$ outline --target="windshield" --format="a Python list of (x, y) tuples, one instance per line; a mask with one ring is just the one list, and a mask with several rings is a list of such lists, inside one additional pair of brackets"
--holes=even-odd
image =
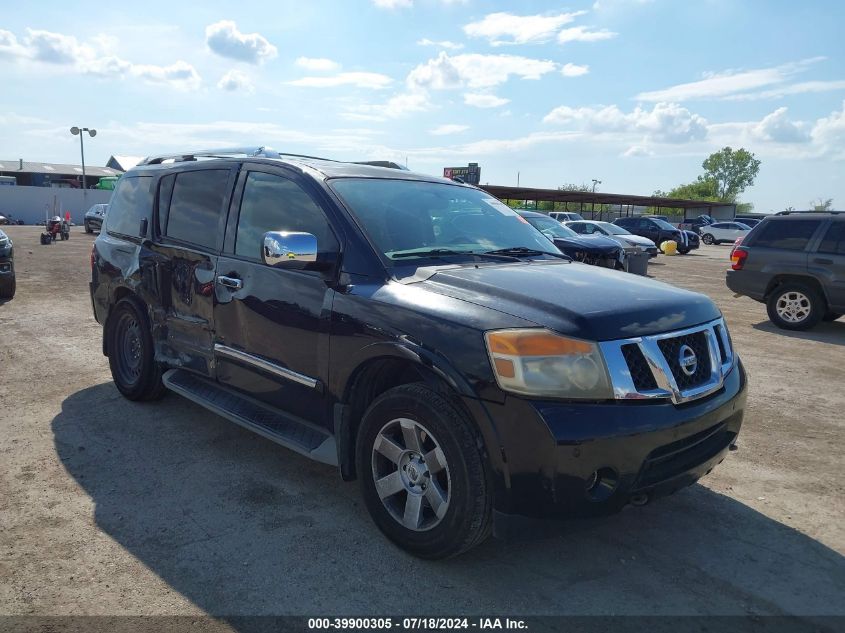
[(628, 235), (631, 233), (629, 231), (617, 225), (611, 223), (601, 222), (596, 222), (597, 226), (611, 234), (618, 235)]
[(457, 185), (394, 179), (343, 178), (330, 180), (329, 184), (347, 205), (376, 248), (389, 260), (405, 261), (416, 258), (489, 252), (503, 249), (522, 248), (559, 255), (559, 251), (542, 235), (510, 208), (483, 191)]
[(525, 219), (533, 226), (545, 234), (555, 237), (568, 238), (577, 236), (577, 233), (571, 229), (561, 224), (556, 220), (546, 217), (530, 216)]
[(664, 220), (660, 219), (654, 219), (654, 222), (661, 228), (667, 230), (675, 230), (676, 227), (672, 226), (671, 224)]

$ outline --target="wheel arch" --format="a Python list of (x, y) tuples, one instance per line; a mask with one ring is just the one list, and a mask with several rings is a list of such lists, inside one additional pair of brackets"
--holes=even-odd
[(764, 296), (764, 301), (768, 301), (772, 294), (780, 287), (788, 283), (801, 283), (809, 286), (824, 300), (826, 305), (829, 303), (823, 285), (814, 277), (809, 275), (793, 274), (780, 274), (773, 277), (767, 286)]

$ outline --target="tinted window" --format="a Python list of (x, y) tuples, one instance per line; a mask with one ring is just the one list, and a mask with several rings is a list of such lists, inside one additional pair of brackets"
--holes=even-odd
[(107, 232), (135, 237), (139, 236), (141, 220), (150, 218), (153, 200), (151, 189), (152, 177), (146, 176), (142, 177), (125, 177), (120, 179), (111, 199), (109, 211), (107, 215)]
[(218, 246), (219, 222), (228, 189), (229, 170), (218, 170), (183, 171), (176, 176), (167, 219), (165, 226), (165, 234), (169, 237), (214, 250)]
[(583, 223), (575, 222), (574, 222), (567, 225), (569, 228), (578, 233), (583, 233), (585, 225)]
[(832, 254), (845, 255), (845, 222), (833, 222), (825, 234), (819, 248), (819, 252)]
[(790, 220), (786, 221), (771, 221), (762, 225), (752, 246), (792, 250), (804, 250), (807, 244), (819, 225), (819, 220)]
[(164, 230), (167, 225), (167, 221), (172, 194), (175, 182), (176, 174), (171, 174), (160, 179), (158, 198), (158, 220), (159, 232), (163, 234)]
[(634, 224), (634, 220), (631, 218), (621, 218), (617, 220), (616, 219), (615, 223), (621, 226), (631, 226)]
[(264, 233), (271, 231), (287, 231), (312, 233), (317, 239), (318, 251), (324, 253), (337, 251), (338, 245), (327, 220), (321, 209), (306, 192), (293, 182), (283, 177), (259, 172), (250, 172), (247, 177), (241, 203), (235, 246), (235, 254), (255, 259), (260, 259)]

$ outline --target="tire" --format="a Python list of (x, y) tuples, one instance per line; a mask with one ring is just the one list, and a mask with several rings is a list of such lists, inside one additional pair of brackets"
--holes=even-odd
[(686, 248), (684, 249), (678, 249), (678, 251), (681, 255), (685, 255), (689, 253), (690, 251), (690, 249)]
[(89, 234), (93, 233), (93, 230), (87, 222), (85, 222), (84, 225), (85, 232)]
[(708, 245), (712, 245), (716, 243), (718, 243), (711, 234), (707, 233), (704, 233), (701, 238), (704, 243)]
[[(364, 414), (358, 434), (356, 448), (358, 473), (364, 501), (373, 520), (385, 536), (397, 545), (416, 556), (427, 559), (440, 559), (458, 555), (481, 543), (489, 536), (492, 525), (492, 494), (486, 460), (481, 451), (482, 442), (476, 430), (462, 412), (443, 395), (421, 383), (398, 386), (379, 396)], [(384, 481), (390, 479), (378, 492), (376, 480)], [(433, 509), (442, 506), (445, 498), (445, 508), (440, 515)], [(420, 446), (420, 450), (413, 451), (413, 437)]]
[(842, 314), (828, 311), (822, 318), (822, 321), (829, 322), (835, 321), (843, 316)]
[(12, 277), (8, 284), (0, 285), (0, 299), (9, 300), (14, 298), (16, 290), (16, 278)]
[(776, 288), (769, 296), (767, 302), (767, 309), (768, 315), (773, 324), (780, 328), (790, 330), (807, 330), (818, 324), (826, 313), (825, 302), (811, 286), (798, 282), (784, 284)]
[(52, 241), (50, 235), (46, 233), (42, 233), (40, 237), (40, 241), (41, 245), (48, 245), (52, 243)]
[(112, 310), (108, 318), (108, 355), (110, 368), (114, 382), (119, 391), (129, 400), (153, 400), (161, 398), (167, 391), (161, 379), (165, 368), (154, 360), (154, 348), (147, 315), (133, 299), (122, 299)]

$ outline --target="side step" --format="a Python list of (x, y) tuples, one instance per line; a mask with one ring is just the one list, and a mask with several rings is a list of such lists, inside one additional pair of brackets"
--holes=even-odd
[(164, 374), (163, 381), (166, 387), (213, 412), (290, 449), (317, 461), (327, 464), (337, 466), (338, 462), (335, 439), (328, 432), (297, 418), (283, 414), (241, 394), (185, 370), (171, 369)]

